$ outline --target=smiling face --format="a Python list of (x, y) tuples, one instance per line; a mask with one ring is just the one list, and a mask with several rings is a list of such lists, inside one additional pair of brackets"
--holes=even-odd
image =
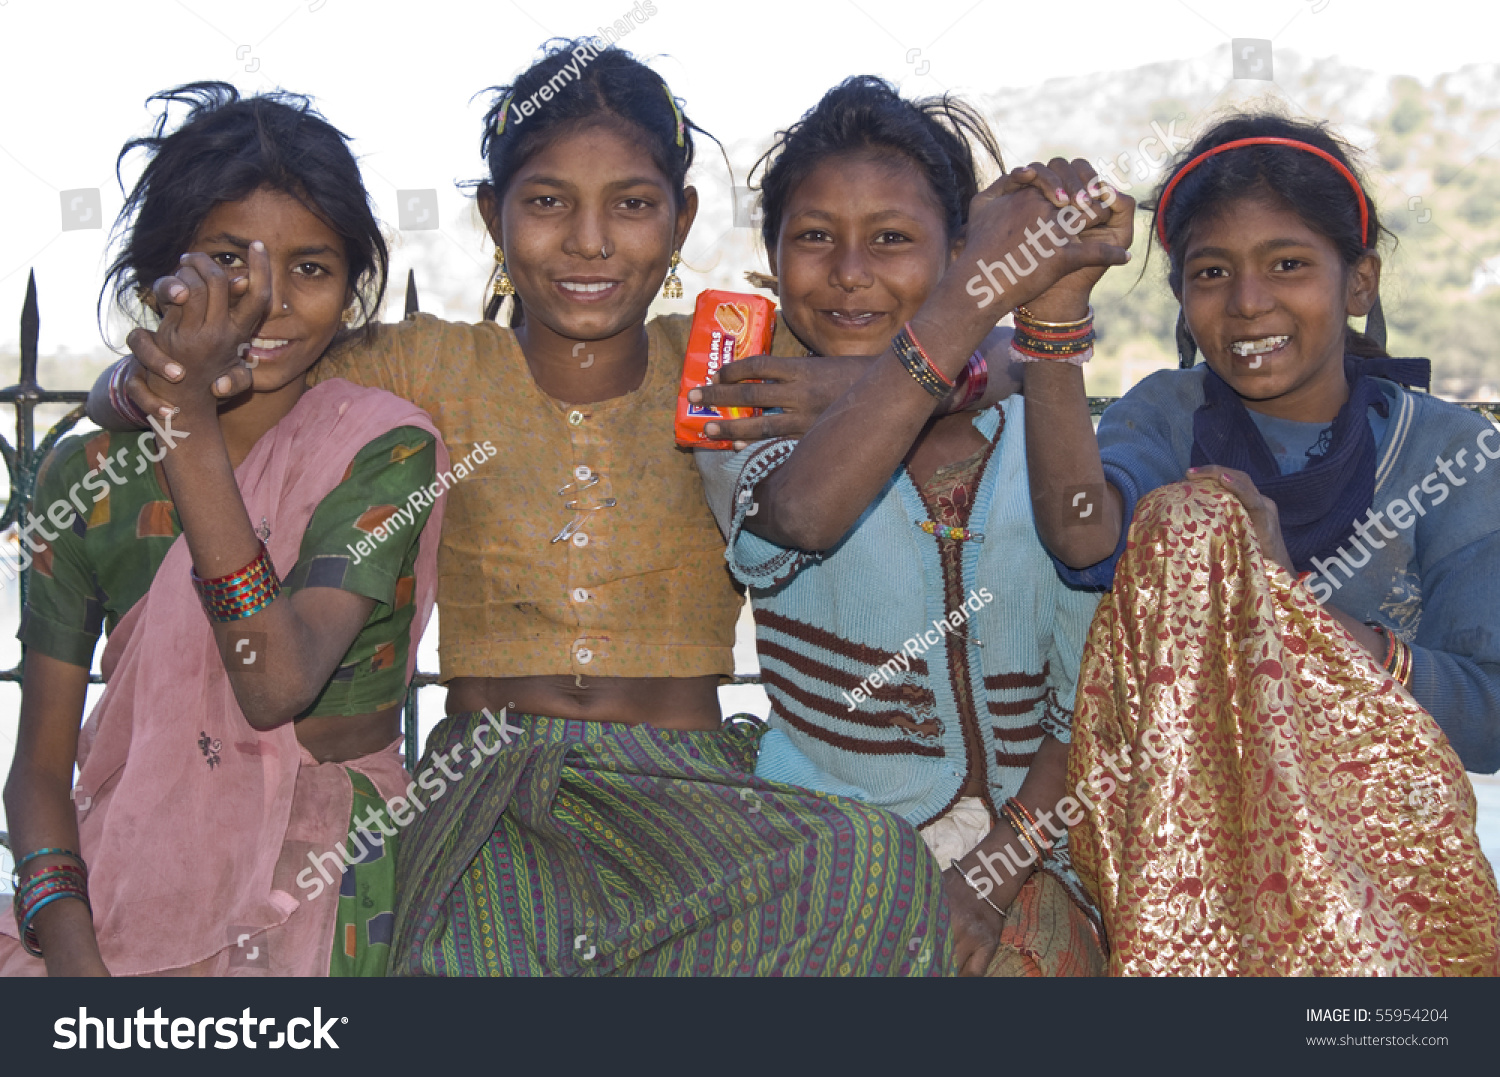
[(1351, 268), (1344, 264), (1331, 240), (1309, 227), (1296, 213), (1266, 197), (1245, 197), (1192, 224), (1185, 246), (1180, 299), (1190, 332), (1210, 367), (1242, 397), (1247, 407), (1279, 417), (1324, 422), (1331, 420), (1348, 395), (1342, 364), (1347, 317), (1369, 313), (1379, 280), (1379, 257), (1367, 253)]
[(916, 313), (959, 249), (947, 235), (943, 215), (924, 175), (899, 156), (841, 155), (822, 162), (789, 193), (776, 249), (770, 258), (784, 319), (816, 355), (880, 355), (906, 322)]
[(498, 208), (487, 189), (481, 191), (481, 206), (494, 237), (505, 252), (507, 270), (524, 307), (527, 325), (539, 324), (556, 335), (574, 341), (604, 340), (638, 326), (665, 277), (670, 256), (684, 242), (696, 208), (696, 196), (690, 187), (683, 205), (678, 207), (671, 184), (624, 123), (609, 127), (593, 124), (553, 139), (515, 173)]
[(325, 352), (340, 327), (343, 311), (351, 299), (344, 242), (327, 224), (296, 199), (282, 191), (264, 187), (237, 201), (219, 203), (209, 212), (191, 241), (190, 251), (205, 253), (233, 277), (245, 274), (249, 242), (263, 241), (271, 264), (272, 282), (271, 303), (245, 357), (254, 362), (253, 385), (256, 392), (276, 391), (300, 378)]

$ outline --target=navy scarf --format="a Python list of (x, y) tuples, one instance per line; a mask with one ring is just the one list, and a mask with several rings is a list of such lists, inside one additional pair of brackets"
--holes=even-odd
[(1430, 363), (1427, 359), (1363, 358), (1345, 355), (1344, 369), (1350, 395), (1332, 423), (1330, 444), (1324, 455), (1310, 458), (1306, 469), (1282, 476), (1272, 452), (1238, 394), (1210, 368), (1204, 374), (1204, 404), (1194, 413), (1191, 464), (1194, 468), (1212, 464), (1247, 472), (1259, 491), (1277, 504), (1283, 536), (1297, 572), (1311, 570), (1313, 558), (1331, 558), (1352, 532), (1354, 522), (1370, 509), (1374, 492), (1377, 448), (1366, 412), (1372, 406), (1386, 417), (1389, 408), (1375, 378), (1426, 389), (1430, 379)]

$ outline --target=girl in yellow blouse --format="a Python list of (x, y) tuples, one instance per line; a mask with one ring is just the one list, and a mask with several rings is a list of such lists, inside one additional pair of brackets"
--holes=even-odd
[[(481, 140), (489, 171), (477, 198), (496, 247), (496, 297), (515, 296), (509, 325), (448, 323), (419, 315), (331, 358), (318, 373), (395, 391), (429, 411), (456, 459), (488, 439), (502, 451), (452, 486), (440, 559), (441, 653), (449, 716), (433, 733), (418, 772), (420, 803), (398, 805), (405, 828), (391, 969), (398, 974), (941, 974), (949, 970), (947, 919), (937, 867), (908, 823), (884, 811), (754, 778), (759, 723), (721, 718), (716, 685), (733, 670), (731, 648), (739, 600), (723, 567), (723, 544), (690, 454), (675, 449), (671, 430), (687, 320), (646, 317), (648, 306), (675, 268), (698, 205), (685, 179), (693, 159), (692, 125), (661, 78), (624, 52), (563, 43), (495, 96)], [(168, 357), (141, 349), (144, 364), (165, 373)]]

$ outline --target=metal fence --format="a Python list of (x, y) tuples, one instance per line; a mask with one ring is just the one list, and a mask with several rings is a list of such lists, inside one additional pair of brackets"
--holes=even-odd
[[(18, 521), (23, 509), (31, 500), (40, 463), (59, 440), (83, 419), (88, 390), (47, 390), (37, 383), (37, 368), (40, 319), (34, 272), (29, 280), (21, 315), (20, 354), (20, 375), (17, 384), (0, 390), (0, 404), (12, 404), (16, 410), (16, 440), (14, 446), (0, 434), (0, 449), (10, 481), (10, 498), (0, 518), (0, 533)], [(421, 689), (437, 684), (437, 675), (417, 670), (403, 710), (403, 734), (407, 768), (414, 769), (419, 755), (417, 698)], [(47, 431), (39, 443), (35, 441), (34, 410), (38, 404), (69, 403), (76, 405), (67, 415)], [(1477, 402), (1464, 404), (1495, 422), (1500, 420), (1500, 402)], [(419, 309), (414, 277), (409, 273), (405, 292), (405, 312), (408, 317)], [(22, 683), (22, 662), (10, 670), (0, 670), (0, 682)], [(1107, 397), (1090, 397), (1090, 411), (1097, 417), (1115, 399)], [(760, 684), (759, 675), (735, 675), (734, 684)], [(20, 574), (19, 603), (24, 608), (27, 589), (25, 573)], [(90, 683), (103, 683), (99, 675), (90, 673)]]

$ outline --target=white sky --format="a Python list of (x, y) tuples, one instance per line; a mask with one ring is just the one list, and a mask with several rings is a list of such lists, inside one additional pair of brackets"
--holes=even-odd
[[(625, 15), (627, 0), (439, 2), (140, 0), (131, 2), (0, 0), (0, 349), (14, 349), (27, 268), (35, 266), (43, 303), (42, 352), (95, 350), (100, 343), (93, 319), (107, 230), (61, 230), (60, 191), (98, 187), (106, 223), (122, 204), (112, 165), (121, 142), (148, 126), (143, 101), (152, 92), (189, 80), (223, 78), (250, 92), (276, 86), (311, 94), (331, 121), (353, 136), (382, 219), (395, 227), (397, 189), (438, 189), (441, 224), (457, 259), (472, 260), (482, 276), (488, 257), (467, 233), (465, 197), (452, 183), (480, 174), (477, 138), (484, 102), (470, 96), (524, 68), (547, 36), (583, 34)], [(836, 81), (855, 72), (885, 75), (915, 92), (986, 92), (1067, 75), (1199, 57), (1236, 37), (1271, 38), (1277, 47), (1426, 81), (1467, 64), (1494, 62), (1500, 18), (1488, 5), (1433, 0), (1420, 6), (1383, 0), (1172, 0), (1048, 5), (976, 0), (767, 0), (733, 5), (712, 0), (652, 0), (657, 12), (621, 43), (656, 66), (699, 123), (727, 142), (762, 138), (796, 118)], [(728, 196), (708, 189), (723, 167), (698, 177), (706, 198)]]

